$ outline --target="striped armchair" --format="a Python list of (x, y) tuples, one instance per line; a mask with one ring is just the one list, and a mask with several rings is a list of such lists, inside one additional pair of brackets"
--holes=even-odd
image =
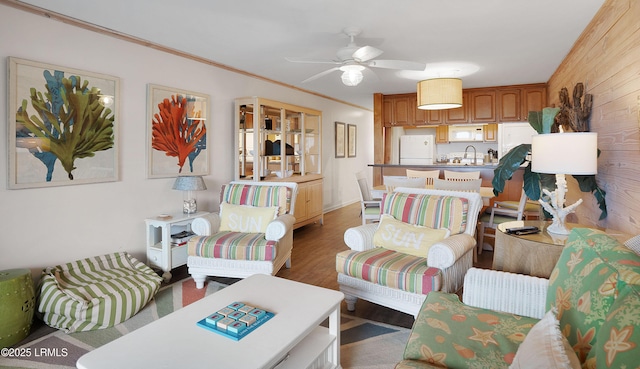
[(284, 264), (289, 269), (293, 242), (294, 209), (297, 192), (297, 184), (290, 182), (260, 182), (236, 181), (224, 186), (221, 197), (220, 212), (194, 219), (191, 225), (192, 231), (197, 235), (188, 241), (188, 270), (195, 282), (198, 289), (203, 288), (207, 276), (242, 278), (255, 274), (264, 274), (275, 275)]
[(381, 222), (377, 224), (368, 224), (348, 229), (344, 235), (344, 241), (350, 249), (336, 254), (336, 266), (340, 289), (345, 295), (348, 311), (354, 311), (356, 300), (360, 298), (416, 316), (429, 291), (455, 292), (461, 288), (466, 271), (472, 267), (474, 249), (476, 242), (474, 237), (478, 216), (482, 206), (482, 199), (478, 193), (449, 191), (430, 189), (400, 188), (384, 196), (381, 207)]

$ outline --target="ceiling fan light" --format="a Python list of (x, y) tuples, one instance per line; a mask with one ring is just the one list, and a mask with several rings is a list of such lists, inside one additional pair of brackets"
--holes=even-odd
[(340, 67), (340, 70), (343, 71), (341, 78), (344, 85), (349, 86), (357, 86), (363, 79), (362, 69), (363, 71), (365, 67), (358, 65), (348, 65)]
[(461, 79), (455, 78), (436, 78), (420, 81), (417, 85), (417, 103), (419, 109), (428, 110), (440, 110), (458, 108), (462, 106), (462, 83)]

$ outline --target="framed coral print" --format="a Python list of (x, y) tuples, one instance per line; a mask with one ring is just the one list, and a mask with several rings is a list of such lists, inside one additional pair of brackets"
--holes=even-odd
[(117, 131), (119, 108), (119, 78), (102, 74), (10, 57), (9, 64), (8, 151), (9, 164), (8, 187), (12, 189), (70, 185), (114, 181), (118, 180), (118, 140)]
[(346, 124), (339, 122), (335, 122), (335, 158), (345, 158), (345, 151), (346, 129)]
[(148, 178), (156, 178), (209, 174), (209, 168), (207, 135), (209, 120), (209, 96), (204, 94), (150, 84), (148, 88), (148, 114), (147, 118), (148, 130)]
[(347, 127), (347, 156), (350, 157), (356, 157), (357, 132), (357, 126), (352, 124), (348, 124)]

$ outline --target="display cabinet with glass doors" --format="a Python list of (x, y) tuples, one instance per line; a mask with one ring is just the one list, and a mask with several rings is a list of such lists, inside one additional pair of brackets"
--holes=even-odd
[(256, 97), (236, 99), (235, 104), (236, 126), (237, 137), (236, 142), (237, 162), (235, 179), (240, 180), (267, 180), (292, 177), (298, 175), (321, 174), (321, 111)]
[(298, 183), (298, 190), (294, 211), (295, 221), (294, 228), (317, 222), (323, 224), (323, 180), (321, 172), (322, 165), (321, 161), (322, 115), (320, 111), (257, 97), (237, 98), (235, 104), (236, 135), (235, 140), (236, 164), (235, 180), (272, 181), (285, 181)]

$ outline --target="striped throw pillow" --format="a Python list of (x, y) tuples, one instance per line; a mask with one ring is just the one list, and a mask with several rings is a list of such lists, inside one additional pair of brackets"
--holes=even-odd
[(451, 233), (451, 235), (462, 233), (466, 230), (467, 224), (467, 215), (469, 207), (468, 199), (459, 197), (421, 194), (411, 194), (405, 193), (394, 192), (385, 194), (383, 198), (381, 209), (381, 214), (388, 214), (392, 216), (396, 219), (406, 223), (438, 229), (447, 228)]
[(263, 186), (243, 184), (227, 184), (224, 189), (222, 201), (230, 204), (239, 205), (247, 205), (259, 207), (265, 207), (278, 206), (278, 216), (287, 213), (289, 206), (288, 188), (285, 186)]

